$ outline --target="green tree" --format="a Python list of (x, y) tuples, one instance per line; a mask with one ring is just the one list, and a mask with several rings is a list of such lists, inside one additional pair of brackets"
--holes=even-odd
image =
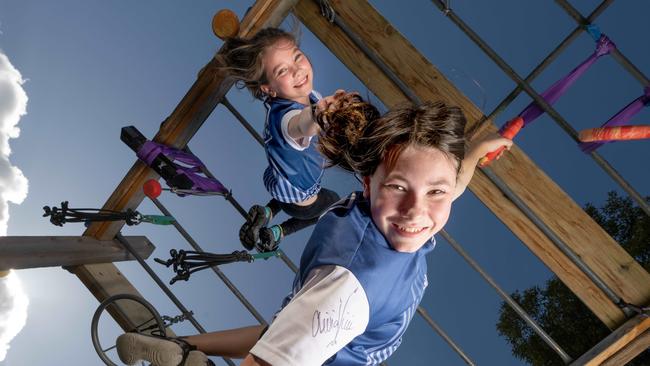
[[(511, 295), (531, 316), (571, 357), (576, 358), (582, 355), (610, 333), (608, 329), (555, 275), (545, 283), (543, 287), (537, 286), (520, 291), (516, 291)], [(586, 204), (585, 211), (600, 225), (633, 257), (648, 271), (650, 271), (650, 218), (628, 198), (624, 198), (613, 192), (609, 192), (605, 205), (599, 209), (590, 204)], [(513, 356), (535, 366), (563, 365), (561, 358), (549, 347), (543, 341), (510, 307), (502, 302), (497, 328), (498, 332), (511, 344)], [(650, 351), (646, 350), (628, 365), (650, 365)]]

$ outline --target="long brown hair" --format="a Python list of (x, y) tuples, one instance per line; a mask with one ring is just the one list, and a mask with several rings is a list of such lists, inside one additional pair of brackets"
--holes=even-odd
[(388, 171), (392, 169), (402, 151), (407, 147), (412, 145), (436, 148), (458, 163), (458, 170), (465, 153), (465, 145), (464, 132), (466, 120), (460, 108), (448, 106), (442, 102), (425, 102), (418, 105), (408, 104), (394, 108), (382, 117), (372, 105), (357, 98), (343, 98), (333, 111), (327, 111), (316, 117), (322, 128), (319, 140), (319, 149), (331, 164), (363, 176), (371, 176), (383, 161)]
[(222, 64), (230, 76), (236, 80), (237, 87), (242, 88), (247, 88), (256, 99), (264, 100), (265, 96), (260, 87), (268, 82), (262, 62), (265, 50), (282, 40), (286, 40), (298, 46), (297, 37), (292, 33), (287, 32), (281, 29), (269, 27), (261, 30), (249, 39), (237, 37), (230, 38), (226, 40), (220, 52), (216, 57)]

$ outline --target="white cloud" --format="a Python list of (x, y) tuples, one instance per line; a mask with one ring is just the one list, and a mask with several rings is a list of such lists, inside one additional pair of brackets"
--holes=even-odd
[[(0, 236), (6, 235), (9, 217), (8, 202), (19, 204), (26, 198), (28, 189), (28, 181), (17, 167), (11, 165), (9, 158), (11, 151), (9, 144), (9, 138), (18, 138), (20, 131), (17, 126), (22, 115), (26, 114), (27, 96), (22, 87), (24, 81), (20, 73), (10, 62), (7, 56), (0, 51)], [(5, 276), (0, 278), (0, 361), (4, 360), (11, 340), (18, 334), (25, 324), (27, 316), (28, 299), (21, 286), (17, 276), (14, 272), (10, 272)]]
[(27, 317), (28, 299), (22, 288), (17, 275), (11, 270), (7, 276), (0, 278), (0, 361), (5, 359), (9, 347), (9, 343), (20, 331), (24, 327)]

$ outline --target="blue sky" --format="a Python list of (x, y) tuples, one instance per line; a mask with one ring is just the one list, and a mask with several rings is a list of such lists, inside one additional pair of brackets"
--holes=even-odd
[[(229, 7), (241, 16), (252, 1), (163, 1), (115, 2), (64, 0), (58, 2), (5, 0), (0, 3), (0, 49), (27, 81), (22, 85), (28, 96), (27, 114), (20, 121), (21, 137), (11, 140), (11, 161), (29, 180), (29, 194), (21, 205), (11, 205), (8, 235), (81, 235), (82, 225), (53, 226), (41, 216), (43, 207), (69, 200), (72, 207), (101, 207), (134, 162), (136, 156), (118, 139), (121, 126), (132, 125), (151, 138), (193, 83), (199, 70), (222, 44), (209, 29), (214, 12)], [(27, 324), (14, 340), (2, 365), (52, 364), (99, 365), (90, 340), (90, 320), (98, 303), (76, 277), (59, 268), (17, 271), (30, 300)], [(479, 365), (518, 365), (505, 342), (496, 335), (495, 326), (500, 298), (441, 238), (436, 250), (429, 255), (429, 287), (422, 304), (433, 317)], [(428, 0), (401, 2), (370, 1), (436, 66), (488, 114), (515, 85)], [(452, 2), (452, 8), (524, 77), (576, 26), (556, 3), (504, 0), (491, 2)], [(551, 273), (470, 191), (456, 202), (446, 229), (508, 292), (542, 283)], [(221, 105), (214, 111), (189, 145), (245, 207), (268, 200), (260, 178), (266, 162), (261, 149)], [(607, 191), (620, 189), (545, 115), (517, 136), (516, 143), (579, 204), (604, 202)], [(605, 56), (554, 106), (578, 130), (599, 125), (642, 92), (642, 87), (612, 59)], [(163, 195), (160, 199), (206, 250), (227, 253), (239, 248), (237, 234), (242, 218), (222, 199)], [(205, 271), (171, 287), (207, 329), (215, 330), (255, 324), (254, 320), (212, 272)], [(292, 273), (278, 260), (223, 266), (223, 270), (268, 320), (291, 285)], [(596, 23), (642, 71), (649, 75), (650, 55), (645, 34), (650, 2), (620, 2), (612, 4)], [(464, 365), (462, 361), (418, 316), (413, 321), (398, 352), (388, 362), (392, 365)], [(316, 88), (325, 95), (339, 88), (365, 92), (365, 87), (303, 26), (302, 46), (314, 64)], [(606, 145), (600, 151), (643, 196), (648, 193), (650, 145), (646, 140)], [(540, 92), (587, 57), (595, 49), (592, 39), (584, 33), (532, 84)], [(178, 315), (178, 311), (137, 264), (123, 262), (117, 266), (164, 315)], [(157, 247), (153, 256), (166, 258), (169, 248), (189, 248), (172, 228), (142, 225), (123, 229), (124, 235), (146, 235)], [(262, 129), (264, 108), (246, 92), (233, 89), (227, 97), (258, 130)], [(353, 177), (333, 169), (327, 173), (324, 185), (344, 194), (359, 187)], [(296, 263), (310, 230), (288, 237), (282, 245)], [(498, 125), (521, 111), (531, 100), (523, 94), (497, 120)], [(574, 4), (584, 15), (590, 13), (599, 2), (591, 0)], [(154, 206), (146, 201), (138, 208), (144, 214), (158, 214)], [(171, 278), (171, 272), (150, 261), (163, 280)], [(632, 121), (647, 124), (650, 114), (646, 109)], [(118, 332), (106, 321), (106, 337)], [(181, 325), (176, 333), (195, 332), (187, 325)]]

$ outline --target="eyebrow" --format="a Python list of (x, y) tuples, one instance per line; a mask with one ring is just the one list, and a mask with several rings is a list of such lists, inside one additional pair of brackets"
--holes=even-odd
[[(272, 70), (272, 74), (275, 75), (278, 68), (279, 68), (282, 66), (284, 66), (284, 63), (282, 63), (280, 64), (275, 66)], [(301, 52), (299, 48), (297, 46), (293, 46), (295, 47), (292, 50), (292, 57), (295, 56), (296, 52), (296, 51)]]
[(277, 65), (273, 68), (272, 72), (272, 76), (273, 75), (275, 76), (277, 72), (277, 70), (283, 66), (284, 66), (284, 63), (282, 63)]
[[(435, 179), (431, 181), (426, 181), (427, 185), (433, 186), (437, 186), (443, 184), (450, 186), (452, 186), (453, 185), (451, 180), (447, 179), (448, 178), (440, 177), (442, 178)], [(394, 173), (396, 174), (389, 174), (386, 178), (386, 180), (391, 179), (397, 179), (402, 180), (407, 182), (408, 181), (405, 177), (398, 173)]]

